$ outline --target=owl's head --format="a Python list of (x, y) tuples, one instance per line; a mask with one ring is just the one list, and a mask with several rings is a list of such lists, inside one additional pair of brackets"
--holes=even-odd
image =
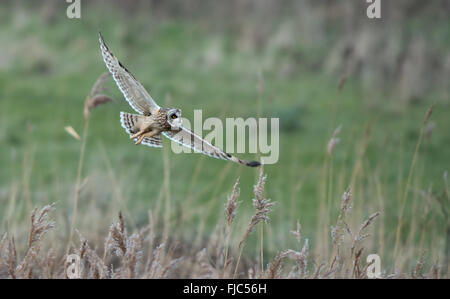
[(177, 130), (181, 127), (182, 123), (181, 114), (181, 110), (176, 108), (171, 108), (173, 109), (169, 109), (167, 113), (167, 121), (171, 127), (172, 130)]

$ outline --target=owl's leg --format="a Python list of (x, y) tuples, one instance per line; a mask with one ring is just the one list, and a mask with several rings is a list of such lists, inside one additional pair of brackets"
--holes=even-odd
[(130, 139), (134, 139), (144, 134), (146, 132), (143, 130), (141, 130), (136, 133), (130, 136)]
[(158, 131), (156, 130), (152, 130), (152, 131), (144, 133), (141, 134), (139, 138), (136, 142), (136, 143), (134, 144), (139, 145), (145, 137), (152, 137), (158, 134)]

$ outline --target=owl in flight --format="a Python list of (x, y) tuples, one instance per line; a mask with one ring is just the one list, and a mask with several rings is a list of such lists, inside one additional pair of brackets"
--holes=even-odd
[(109, 49), (105, 43), (101, 33), (99, 33), (100, 46), (103, 59), (108, 69), (120, 90), (129, 104), (139, 115), (122, 112), (120, 114), (121, 125), (135, 142), (135, 144), (144, 144), (153, 147), (162, 147), (161, 135), (162, 135), (182, 145), (209, 156), (215, 158), (232, 161), (241, 164), (252, 167), (261, 166), (260, 162), (254, 161), (247, 161), (239, 159), (225, 152), (182, 126), (181, 119), (181, 110), (176, 108), (162, 108), (156, 103), (142, 85), (118, 60)]

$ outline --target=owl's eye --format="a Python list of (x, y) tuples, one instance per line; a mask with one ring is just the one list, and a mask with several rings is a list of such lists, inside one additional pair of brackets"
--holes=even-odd
[(177, 115), (176, 114), (172, 114), (171, 117), (171, 119), (176, 119), (177, 117)]

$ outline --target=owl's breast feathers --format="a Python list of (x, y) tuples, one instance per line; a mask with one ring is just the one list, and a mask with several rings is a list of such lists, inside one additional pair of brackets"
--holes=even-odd
[(167, 120), (167, 113), (168, 109), (162, 108), (158, 110), (158, 111), (154, 116), (154, 120), (155, 120), (162, 131), (167, 131), (171, 129), (171, 127)]

